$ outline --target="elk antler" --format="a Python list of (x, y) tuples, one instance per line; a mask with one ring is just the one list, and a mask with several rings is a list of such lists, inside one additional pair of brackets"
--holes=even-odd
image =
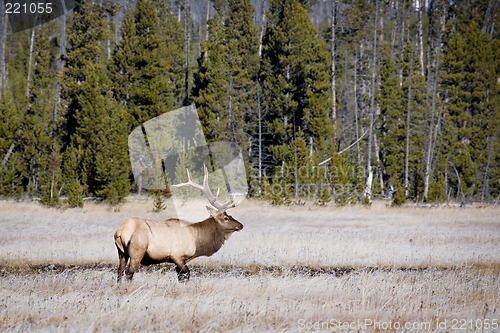
[(228, 202), (224, 204), (220, 204), (216, 202), (218, 195), (217, 191), (217, 196), (213, 194), (209, 186), (208, 177), (208, 169), (204, 164), (204, 173), (203, 186), (196, 183), (192, 180), (190, 173), (188, 169), (186, 169), (188, 178), (188, 182), (184, 183), (177, 184), (171, 186), (177, 187), (188, 186), (188, 185), (202, 190), (209, 203), (220, 212), (223, 212), (227, 210), (236, 206), (236, 202), (235, 204), (233, 195)]

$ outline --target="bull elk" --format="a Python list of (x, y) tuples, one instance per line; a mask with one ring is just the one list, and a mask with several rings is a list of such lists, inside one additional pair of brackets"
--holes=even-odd
[[(201, 222), (193, 223), (175, 218), (171, 218), (163, 221), (156, 221), (137, 218), (132, 218), (125, 221), (118, 227), (114, 235), (115, 242), (118, 252), (119, 262), (117, 282), (121, 281), (124, 271), (128, 280), (132, 279), (140, 264), (147, 265), (162, 263), (175, 263), (178, 281), (189, 281), (190, 273), (187, 263), (200, 256), (210, 256), (217, 252), (234, 231), (239, 231), (243, 228), (242, 224), (226, 213), (227, 210), (236, 206), (233, 199), (224, 204), (216, 203), (217, 198), (209, 188), (207, 167), (205, 167), (203, 186), (195, 183), (187, 170), (188, 182), (174, 185), (176, 187), (191, 186), (202, 190), (212, 207), (206, 207), (210, 216)], [(128, 267), (125, 271), (128, 262)]]

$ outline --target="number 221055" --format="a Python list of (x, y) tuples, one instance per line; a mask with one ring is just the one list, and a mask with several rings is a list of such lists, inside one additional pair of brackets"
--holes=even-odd
[(52, 13), (52, 3), (25, 3), (9, 2), (5, 2), (5, 13), (8, 14), (44, 14), (44, 13), (48, 14)]

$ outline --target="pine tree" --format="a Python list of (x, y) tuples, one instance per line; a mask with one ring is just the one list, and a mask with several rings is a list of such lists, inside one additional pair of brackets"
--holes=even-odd
[[(113, 204), (120, 203), (130, 191), (130, 185), (129, 181), (130, 169), (127, 147), (128, 128), (126, 111), (112, 98), (111, 91), (111, 84), (105, 76), (101, 77), (97, 76), (94, 81), (99, 86), (90, 88), (95, 89), (89, 97), (89, 102), (93, 101), (93, 106), (99, 114), (101, 120), (97, 132), (98, 136), (94, 138), (96, 142), (96, 146), (94, 153), (95, 172), (94, 177), (96, 187), (93, 192), (97, 195), (105, 198)], [(106, 91), (102, 91), (105, 87), (109, 89)], [(98, 76), (101, 71), (97, 71)], [(93, 97), (95, 93), (97, 97)]]
[(100, 48), (100, 39), (108, 33), (105, 8), (94, 5), (88, 2), (82, 2), (75, 8), (75, 12), (68, 36), (68, 51), (63, 90), (63, 96), (69, 104), (66, 120), (69, 145), (64, 148), (63, 173), (69, 186), (69, 202), (71, 206), (80, 206), (83, 192), (102, 198), (113, 204), (120, 203), (129, 192), (129, 180), (130, 170), (127, 152), (127, 136), (130, 123), (122, 107), (113, 99), (111, 82), (107, 76), (105, 65), (105, 54)]
[(55, 86), (55, 74), (49, 41), (48, 31), (49, 25), (40, 27), (34, 41), (34, 50), (31, 80), (28, 99), (28, 106), (22, 126), (20, 147), (25, 162), (28, 167), (27, 182), (27, 191), (29, 195), (34, 196), (42, 195), (42, 202), (51, 205), (58, 203), (54, 195), (57, 177), (58, 178), (60, 162), (55, 146), (56, 142), (54, 137), (55, 125), (53, 117)]
[[(263, 50), (260, 74), (263, 86), (264, 104), (267, 111), (265, 115), (265, 121), (268, 131), (273, 134), (270, 139), (271, 145), (276, 147), (288, 145), (294, 137), (299, 127), (302, 129), (307, 141), (312, 140), (314, 150), (321, 158), (329, 156), (333, 144), (328, 141), (331, 136), (331, 123), (328, 116), (328, 112), (331, 108), (330, 89), (329, 91), (330, 80), (329, 73), (331, 60), (327, 51), (327, 44), (317, 37), (317, 33), (308, 16), (306, 11), (297, 0), (285, 2), (273, 1), (270, 6), (270, 20), (263, 41)], [(283, 162), (283, 156), (278, 156), (279, 149), (274, 149), (274, 157), (278, 164)]]
[(406, 199), (405, 190), (402, 183), (397, 183), (395, 190), (394, 197), (391, 205), (394, 207), (395, 206), (401, 206), (405, 204), (406, 203)]
[[(19, 125), (15, 133), (10, 139), (10, 143), (6, 143), (8, 146), (2, 156), (2, 168), (13, 176), (20, 177), (16, 182), (24, 183), (25, 178), (28, 173), (28, 167), (22, 160), (22, 151), (20, 142), (21, 138), (22, 124), (24, 120), (24, 115), (28, 107), (28, 101), (27, 92), (29, 88), (28, 83), (29, 53), (30, 47), (32, 47), (34, 36), (29, 30), (18, 32), (18, 33), (7, 35), (5, 49), (7, 62), (0, 65), (5, 67), (3, 73), (5, 87), (1, 87), (7, 93), (3, 96), (6, 98), (4, 106), (13, 107), (12, 111), (17, 110), (20, 118), (14, 117), (19, 120)], [(26, 188), (16, 186), (16, 192), (24, 192)], [(17, 154), (17, 160), (11, 163), (11, 158), (15, 158)]]
[(0, 100), (0, 152), (2, 159), (0, 166), (0, 196), (10, 196), (19, 195), (23, 192), (22, 179), (22, 175), (26, 170), (20, 151), (13, 151), (7, 161), (4, 156), (7, 156), (12, 144), (18, 135), (21, 122), (21, 115), (19, 111), (16, 107), (11, 93), (8, 91)]
[(189, 73), (186, 73), (185, 62), (184, 38), (184, 28), (182, 22), (179, 22), (175, 16), (169, 12), (169, 8), (167, 4), (162, 1), (155, 1), (158, 11), (158, 18), (160, 30), (160, 36), (161, 40), (164, 44), (163, 61), (167, 69), (165, 73), (167, 79), (171, 86), (167, 90), (173, 100), (175, 100), (175, 108), (187, 105), (190, 101), (185, 99), (186, 74), (187, 76), (188, 85), (192, 83), (192, 77), (189, 77)]
[(159, 213), (166, 209), (166, 205), (164, 199), (164, 192), (161, 190), (153, 190), (152, 194), (153, 194), (154, 201), (153, 202), (153, 209), (152, 207), (153, 212), (158, 213)]
[(345, 155), (338, 154), (329, 162), (327, 172), (328, 182), (333, 185), (333, 198), (336, 204), (340, 206), (344, 206), (353, 203), (357, 201), (356, 193), (361, 189), (356, 187), (362, 187), (364, 179), (358, 175), (349, 160)]
[[(447, 20), (447, 12), (448, 8), (445, 1), (435, 1), (429, 9), (428, 14), (427, 34), (426, 61), (424, 68), (427, 87), (425, 101), (424, 152), (422, 161), (423, 165), (423, 186), (422, 201), (425, 202), (428, 196), (429, 185), (431, 181), (431, 177), (436, 173), (435, 162), (439, 155), (442, 155), (437, 146), (447, 147), (449, 144), (438, 141), (441, 137), (438, 132), (445, 131), (446, 124), (443, 120), (444, 115), (442, 111), (442, 97), (440, 83), (440, 70), (442, 63), (443, 43), (446, 31)], [(423, 61), (423, 32), (419, 32), (420, 54), (421, 64)], [(420, 18), (420, 24), (422, 24), (422, 18)], [(448, 135), (444, 136), (447, 140)]]
[[(500, 40), (494, 39), (489, 42), (489, 51), (483, 60), (482, 65), (483, 72), (487, 80), (485, 95), (485, 111), (479, 123), (482, 131), (484, 131), (487, 138), (486, 149), (482, 149), (476, 146), (476, 147), (484, 152), (484, 161), (481, 166), (479, 171), (481, 186), (480, 198), (482, 202), (500, 198), (500, 182), (494, 180), (500, 179), (500, 85), (497, 78), (500, 77)], [(495, 72), (490, 68), (496, 68)]]
[(68, 28), (67, 39), (67, 55), (64, 57), (66, 64), (63, 74), (61, 92), (61, 96), (67, 106), (66, 111), (62, 115), (65, 119), (63, 131), (65, 145), (62, 150), (66, 150), (67, 145), (73, 145), (78, 144), (71, 139), (74, 134), (78, 125), (76, 117), (81, 108), (79, 97), (81, 90), (81, 83), (87, 81), (85, 67), (87, 63), (104, 63), (104, 58), (103, 53), (100, 47), (100, 39), (107, 34), (107, 29), (104, 8), (98, 6), (89, 1), (79, 1), (76, 6)]
[(216, 13), (214, 18), (208, 22), (208, 40), (201, 45), (201, 54), (198, 59), (198, 70), (195, 74), (193, 100), (197, 106), (205, 133), (209, 142), (224, 141), (232, 143), (240, 148), (247, 168), (251, 168), (252, 164), (258, 165), (258, 149), (251, 145), (258, 140), (258, 134), (257, 75), (259, 63), (258, 56), (258, 34), (253, 18), (254, 9), (250, 0), (230, 0), (226, 8), (221, 7)]
[(80, 102), (82, 106), (82, 111), (78, 117), (79, 126), (76, 133), (79, 141), (84, 142), (83, 146), (82, 165), (85, 174), (82, 179), (87, 186), (90, 193), (105, 199), (112, 204), (119, 204), (129, 192), (130, 188), (129, 178), (130, 170), (127, 149), (128, 126), (126, 112), (112, 97), (111, 81), (105, 76), (106, 71), (101, 64), (88, 64), (85, 69), (87, 80), (81, 87)]
[(271, 150), (276, 159), (283, 162), (282, 166), (283, 174), (280, 178), (281, 181), (292, 186), (294, 199), (298, 202), (299, 198), (303, 197), (312, 198), (316, 196), (317, 192), (318, 179), (315, 167), (316, 162), (310, 154), (310, 149), (307, 145), (304, 132), (299, 127), (294, 139), (292, 139), (289, 145), (282, 145), (272, 146)]
[(206, 138), (208, 142), (222, 141), (226, 141), (228, 133), (230, 133), (228, 112), (227, 108), (229, 99), (228, 88), (228, 67), (225, 62), (226, 58), (226, 48), (224, 44), (225, 34), (222, 19), (217, 12), (214, 18), (208, 22), (209, 36), (209, 40), (202, 44), (202, 52), (198, 60), (199, 69), (195, 76), (193, 99), (197, 107)]
[(10, 90), (15, 105), (18, 110), (22, 110), (24, 112), (27, 108), (28, 99), (26, 95), (27, 85), (30, 41), (30, 30), (25, 30), (8, 36), (7, 45), (7, 53), (8, 63), (4, 65), (7, 66), (8, 77), (7, 81), (8, 85), (6, 89)]
[[(162, 31), (155, 4), (152, 0), (139, 0), (135, 9), (128, 12), (121, 29), (122, 39), (116, 47), (109, 65), (110, 74), (114, 83), (114, 93), (121, 104), (125, 107), (131, 116), (130, 123), (130, 130), (150, 119), (168, 111), (175, 109), (177, 105), (175, 93), (178, 92), (179, 78), (170, 72), (171, 61), (175, 58), (176, 54), (167, 53), (167, 45), (162, 39)], [(161, 22), (164, 27), (169, 22)], [(173, 52), (178, 52), (174, 47)], [(171, 16), (166, 18), (170, 20)]]
[(479, 29), (474, 23), (467, 30), (465, 35), (459, 32), (452, 35), (449, 41), (444, 60), (443, 82), (449, 95), (446, 106), (453, 135), (450, 139), (450, 151), (448, 161), (451, 167), (451, 174), (457, 177), (450, 178), (456, 195), (470, 196), (474, 194), (476, 183), (476, 166), (473, 155), (474, 143), (481, 147), (485, 145), (485, 138), (479, 131), (477, 119), (481, 117), (484, 94), (482, 78), (478, 77), (476, 71), (479, 71), (477, 54)]
[(255, 113), (257, 100), (256, 95), (256, 81), (258, 70), (259, 61), (258, 56), (258, 39), (257, 28), (253, 20), (254, 8), (250, 0), (228, 0), (228, 14), (225, 24), (225, 62), (228, 67), (227, 85), (228, 89), (228, 103), (227, 107), (228, 113), (228, 141), (232, 142), (236, 142), (245, 154), (249, 148), (248, 140), (245, 133), (255, 133)]
[(401, 62), (402, 79), (403, 101), (403, 107), (406, 103), (406, 124), (405, 153), (405, 177), (404, 181), (405, 195), (417, 199), (422, 189), (422, 167), (423, 137), (422, 129), (424, 122), (425, 80), (421, 70), (416, 48), (413, 43), (407, 42), (404, 47)]
[(389, 45), (386, 44), (382, 51), (382, 57), (380, 73), (380, 92), (377, 98), (380, 109), (382, 120), (381, 132), (382, 136), (381, 140), (382, 160), (385, 171), (390, 183), (394, 187), (398, 187), (403, 183), (405, 151), (406, 129), (406, 118), (404, 113), (403, 100), (403, 94), (397, 74), (396, 66), (390, 52)]
[(77, 148), (73, 146), (69, 146), (65, 151), (63, 155), (62, 173), (63, 177), (66, 181), (67, 191), (66, 189), (67, 197), (66, 201), (70, 208), (83, 207), (83, 202), (84, 190), (80, 180), (81, 176), (82, 169), (80, 164), (82, 153), (81, 149), (84, 149), (81, 147)]

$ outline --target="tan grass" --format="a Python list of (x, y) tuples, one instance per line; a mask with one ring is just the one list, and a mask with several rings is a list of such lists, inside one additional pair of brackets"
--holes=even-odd
[[(452, 320), (479, 320), (473, 324), (500, 319), (500, 250), (500, 223), (497, 209), (392, 209), (379, 205), (369, 209), (361, 207), (334, 208), (330, 207), (274, 207), (257, 202), (245, 201), (231, 213), (246, 226), (236, 234), (213, 257), (196, 259), (192, 264), (193, 278), (188, 284), (178, 284), (172, 267), (168, 265), (139, 270), (132, 283), (117, 285), (115, 281), (116, 255), (112, 235), (118, 223), (131, 216), (159, 219), (174, 215), (171, 210), (160, 214), (151, 213), (152, 202), (135, 199), (116, 210), (89, 202), (83, 209), (67, 210), (47, 209), (35, 203), (0, 202), (0, 331), (54, 331), (85, 332), (89, 331), (236, 332), (298, 331), (322, 329), (328, 331), (339, 330), (338, 323), (357, 323), (359, 331), (404, 331), (395, 329), (381, 330), (382, 323), (396, 322), (400, 325), (432, 325), (403, 330), (409, 332), (432, 331), (451, 331)], [(447, 330), (440, 330), (439, 323), (447, 323)], [(494, 332), (491, 326), (484, 332)]]

